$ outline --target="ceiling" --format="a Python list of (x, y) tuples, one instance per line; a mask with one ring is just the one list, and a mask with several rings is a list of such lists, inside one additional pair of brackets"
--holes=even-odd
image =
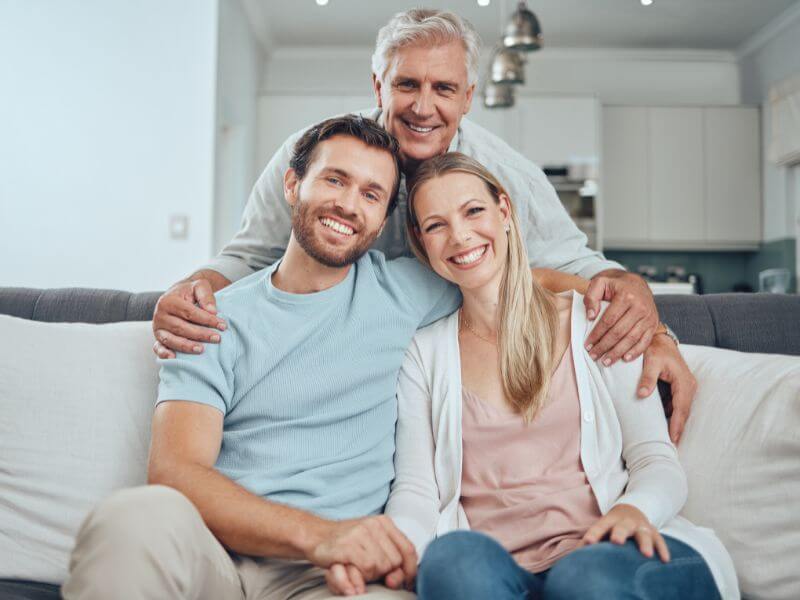
[[(679, 49), (735, 50), (759, 30), (795, 5), (800, 5), (800, 0), (655, 0), (650, 7), (643, 7), (638, 0), (529, 0), (528, 5), (538, 16), (544, 33), (546, 47)], [(498, 40), (503, 16), (508, 17), (516, 5), (516, 0), (491, 0), (489, 7), (479, 7), (476, 0), (429, 0), (422, 2), (411, 0), (330, 0), (327, 6), (318, 6), (314, 0), (243, 0), (248, 14), (265, 47), (298, 46), (373, 46), (377, 31), (395, 13), (416, 6), (449, 9), (469, 19), (476, 26), (486, 45)]]

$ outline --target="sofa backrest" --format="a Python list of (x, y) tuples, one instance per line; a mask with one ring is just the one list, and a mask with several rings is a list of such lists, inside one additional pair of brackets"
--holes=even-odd
[[(800, 355), (800, 296), (784, 294), (712, 294), (708, 295), (656, 295), (656, 301), (662, 320), (672, 328), (683, 343), (719, 347), (741, 351)], [(122, 321), (150, 321), (160, 292), (131, 293), (122, 291), (78, 288), (54, 289), (0, 288), (0, 313), (39, 321), (104, 323)]]

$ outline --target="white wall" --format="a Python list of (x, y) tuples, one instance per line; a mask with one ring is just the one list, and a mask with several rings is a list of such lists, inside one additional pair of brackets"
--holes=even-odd
[(777, 166), (768, 161), (768, 150), (771, 138), (771, 114), (768, 98), (770, 86), (789, 77), (800, 75), (800, 6), (796, 6), (779, 18), (744, 50), (740, 61), (742, 96), (744, 102), (752, 104), (762, 104), (762, 141), (764, 216), (764, 240), (769, 241), (791, 237), (796, 237), (795, 222), (796, 205), (800, 200), (793, 191), (792, 172), (789, 168)]
[(216, 174), (214, 214), (214, 248), (217, 252), (238, 231), (244, 206), (255, 179), (260, 172), (256, 172), (257, 126), (257, 99), (263, 69), (264, 53), (250, 24), (240, 0), (221, 0), (219, 7), (219, 22), (216, 131), (217, 137)]
[[(546, 49), (530, 55), (526, 69), (527, 83), (518, 89), (521, 94), (591, 95), (608, 104), (663, 104), (674, 105), (709, 104), (734, 105), (740, 102), (739, 72), (733, 53), (701, 51), (638, 51)], [(262, 93), (301, 93), (370, 94), (370, 60), (372, 48), (301, 48), (278, 48), (265, 63)], [(485, 53), (482, 59), (481, 74), (485, 73), (489, 56)]]
[[(63, 286), (97, 286), (132, 290), (161, 289), (192, 270), (211, 253), (213, 188), (217, 10), (217, 0), (158, 1), (94, 0), (4, 0), (0, 8), (0, 285), (48, 287)], [(176, 213), (190, 216), (188, 240), (169, 240), (168, 216)]]

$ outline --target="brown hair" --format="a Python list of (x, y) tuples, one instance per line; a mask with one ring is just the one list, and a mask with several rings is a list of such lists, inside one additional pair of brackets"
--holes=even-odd
[(391, 214), (397, 204), (397, 194), (400, 182), (400, 153), (398, 141), (374, 120), (357, 115), (350, 114), (325, 120), (307, 129), (295, 144), (290, 166), (296, 173), (298, 178), (302, 180), (306, 174), (309, 166), (314, 160), (316, 147), (321, 142), (337, 135), (344, 135), (353, 137), (372, 147), (389, 152), (392, 156), (395, 166), (395, 178), (387, 210), (387, 216)]
[[(510, 198), (510, 227), (508, 233), (508, 252), (499, 295), (499, 320), (498, 343), (502, 384), (505, 396), (528, 422), (534, 418), (546, 399), (554, 364), (555, 342), (559, 325), (558, 314), (551, 294), (537, 283), (531, 272), (516, 213)], [(482, 180), (497, 204), (501, 195), (509, 197), (502, 185), (483, 165), (461, 153), (451, 152), (427, 160), (419, 167), (410, 186), (407, 205), (407, 233), (411, 249), (421, 262), (431, 266), (419, 236), (419, 227), (414, 208), (414, 200), (417, 192), (424, 183), (449, 173), (458, 172), (475, 176)]]

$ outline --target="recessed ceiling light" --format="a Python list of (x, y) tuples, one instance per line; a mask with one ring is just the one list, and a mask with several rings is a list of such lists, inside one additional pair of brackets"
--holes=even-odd
[(477, 0), (478, 5), (482, 7), (490, 6), (489, 5), (491, 1), (492, 0)]
[(327, 5), (329, 0), (316, 0), (317, 5), (322, 6), (323, 6)]
[(641, 4), (644, 6), (649, 6), (653, 4), (653, 0), (641, 0)]

